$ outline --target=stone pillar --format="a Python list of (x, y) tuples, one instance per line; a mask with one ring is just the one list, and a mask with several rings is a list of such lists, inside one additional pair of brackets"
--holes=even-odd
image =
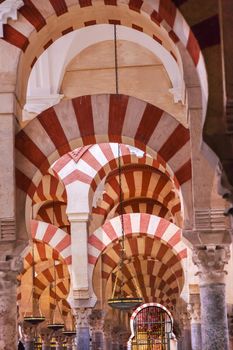
[(202, 350), (202, 345), (201, 324), (201, 319), (200, 300), (200, 296), (198, 294), (190, 296), (190, 304), (188, 304), (187, 310), (190, 316), (191, 326), (191, 338), (192, 350)]
[(120, 350), (119, 334), (119, 326), (118, 328), (117, 326), (113, 328), (112, 335), (112, 350)]
[(98, 310), (97, 309), (93, 310), (90, 316), (90, 324), (92, 328), (92, 343), (94, 348), (99, 350), (103, 350), (104, 348), (104, 330), (103, 332), (104, 326), (104, 313), (102, 310)]
[(91, 308), (78, 308), (74, 310), (75, 318), (76, 318), (77, 332), (77, 350), (89, 350), (90, 340), (89, 320), (90, 315), (92, 310)]
[(183, 312), (181, 315), (181, 320), (183, 328), (182, 335), (182, 350), (190, 350), (192, 349), (191, 344), (191, 333), (190, 322), (189, 315), (187, 312)]
[(64, 349), (63, 346), (65, 339), (64, 335), (59, 331), (55, 333), (54, 336), (56, 343), (56, 348), (54, 349), (58, 350), (62, 350)]
[(225, 293), (225, 278), (226, 272), (224, 268), (230, 257), (230, 251), (229, 246), (225, 246), (207, 245), (208, 246), (197, 247), (193, 249), (193, 258), (194, 264), (196, 264), (198, 268), (198, 273), (200, 280), (201, 315), (202, 325), (202, 350), (229, 350), (229, 338), (227, 320), (226, 300)]
[(1, 258), (5, 258), (5, 261), (0, 261), (0, 349), (5, 350), (13, 350), (17, 349), (17, 317), (16, 294), (17, 281), (16, 279), (17, 275), (23, 267), (21, 259), (15, 257), (10, 259), (9, 260), (7, 256), (1, 255)]
[(112, 320), (105, 320), (104, 325), (104, 350), (112, 350)]
[(70, 222), (71, 232), (71, 243), (72, 263), (71, 267), (72, 271), (72, 281), (73, 295), (74, 299), (88, 299), (89, 297), (88, 269), (88, 245), (87, 241), (88, 237), (88, 227), (89, 213), (68, 213), (68, 218)]
[(50, 344), (53, 334), (54, 333), (50, 331), (50, 330), (42, 328), (40, 331), (40, 335), (42, 342), (42, 350), (49, 350), (51, 349)]
[(34, 350), (34, 346), (35, 332), (35, 327), (31, 325), (28, 323), (24, 322), (22, 326), (23, 342), (23, 343), (25, 350)]

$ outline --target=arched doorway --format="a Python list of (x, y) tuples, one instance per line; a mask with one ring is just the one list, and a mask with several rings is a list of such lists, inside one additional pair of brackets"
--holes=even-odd
[(165, 307), (160, 304), (156, 303), (149, 303), (141, 306), (136, 309), (132, 315), (131, 320), (131, 336), (129, 342), (129, 349), (134, 350), (170, 350), (170, 340), (172, 335), (173, 321), (172, 317), (170, 313)]

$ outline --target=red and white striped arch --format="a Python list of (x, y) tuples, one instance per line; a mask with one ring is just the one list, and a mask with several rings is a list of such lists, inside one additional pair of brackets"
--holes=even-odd
[[(135, 199), (126, 201), (124, 201), (122, 208), (122, 213), (125, 214), (136, 212), (145, 213), (165, 218), (167, 220), (171, 220), (171, 215), (169, 212), (169, 210), (160, 203), (151, 199), (143, 198), (139, 199)], [(119, 204), (115, 211), (114, 216), (114, 217), (120, 215), (121, 211)], [(178, 207), (176, 211), (179, 211)]]
[[(181, 202), (178, 193), (174, 191), (173, 184), (167, 176), (150, 168), (139, 167), (132, 167), (130, 166), (122, 170), (122, 177), (121, 175), (122, 182), (123, 198), (124, 202), (131, 201), (132, 207), (136, 200), (136, 207), (140, 208), (137, 201), (150, 199), (160, 204), (159, 212), (161, 207), (166, 208), (173, 216), (177, 217), (177, 221), (174, 220), (177, 225), (181, 226), (180, 218)], [(118, 174), (110, 174), (105, 183), (105, 191), (102, 197), (102, 200), (98, 202), (98, 206), (92, 210), (92, 214), (98, 214), (103, 216), (104, 221), (108, 215), (113, 216), (119, 202), (119, 178)], [(140, 210), (136, 211), (140, 213)]]
[[(128, 280), (132, 276), (127, 266), (129, 264), (133, 264), (130, 269), (135, 275), (139, 274), (143, 276), (144, 272), (147, 275), (154, 276), (167, 282), (169, 285), (176, 280), (180, 293), (184, 284), (184, 275), (181, 261), (172, 253), (171, 249), (168, 250), (167, 246), (148, 237), (139, 238), (135, 236), (134, 238), (126, 240), (126, 254), (129, 261), (125, 260), (124, 265), (123, 273)], [(116, 273), (119, 267), (120, 251), (120, 245), (119, 243), (102, 254), (101, 258), (102, 272), (102, 278), (108, 280), (112, 273)], [(132, 251), (134, 251), (134, 255), (132, 255)], [(154, 280), (150, 282), (154, 283)]]
[(37, 241), (33, 241), (34, 249), (34, 258), (33, 260), (32, 249), (28, 252), (28, 249), (25, 256), (23, 256), (24, 260), (24, 270), (22, 274), (27, 270), (34, 264), (48, 260), (55, 261), (53, 260), (58, 260), (63, 261), (63, 259), (59, 253), (59, 252), (53, 249), (47, 244), (44, 242)]
[[(63, 156), (52, 165), (51, 170), (59, 179), (61, 179), (65, 186), (70, 185), (74, 182), (79, 181), (90, 184), (92, 190), (95, 191), (100, 181), (112, 171), (118, 169), (118, 145), (115, 143), (101, 143), (90, 146), (81, 147)], [(163, 161), (159, 155), (155, 158), (152, 157), (144, 152), (141, 152), (139, 156), (132, 150), (127, 145), (121, 144), (121, 163), (123, 167), (129, 165), (135, 164), (136, 165), (149, 166), (158, 170), (168, 176), (174, 184), (175, 187), (179, 190), (180, 184), (173, 171), (169, 166), (169, 164)]]
[(65, 290), (59, 282), (64, 280), (67, 279), (69, 280), (69, 273), (66, 265), (64, 264), (59, 264), (55, 266), (55, 269), (53, 266), (41, 271), (34, 279), (35, 293), (39, 299), (41, 295), (47, 287), (53, 283), (55, 279), (55, 273), (56, 275), (57, 287), (64, 291)]
[[(181, 240), (181, 230), (174, 224), (162, 218), (161, 218), (147, 214), (136, 213), (138, 214), (127, 214), (123, 215), (124, 223), (124, 227), (126, 238), (135, 239), (134, 235), (144, 236), (148, 236), (148, 238), (152, 238), (155, 242), (162, 242), (156, 248), (156, 257), (169, 266), (175, 265), (187, 257), (187, 250), (184, 244)], [(122, 237), (122, 234), (120, 217), (116, 217), (105, 223), (102, 227), (98, 229), (89, 237), (88, 244), (88, 255), (90, 276), (93, 275), (94, 268), (99, 258), (104, 251), (110, 247), (112, 247), (114, 243)], [(132, 244), (130, 248), (131, 252), (131, 255), (140, 255), (141, 244)], [(155, 253), (151, 251), (153, 244), (146, 255), (149, 256)]]
[(53, 225), (44, 222), (33, 220), (32, 219), (31, 226), (31, 234), (34, 240), (40, 241), (47, 244), (61, 255), (67, 265), (71, 265), (71, 239), (70, 235), (66, 232)]
[[(177, 276), (175, 272), (170, 269), (168, 269), (166, 265), (158, 261), (153, 261), (153, 269), (151, 269), (151, 265), (152, 261), (147, 261), (147, 258), (141, 256), (134, 259), (128, 263), (124, 261), (124, 265), (120, 275), (118, 273), (117, 285), (119, 289), (123, 280), (123, 285), (122, 290), (128, 295), (136, 296), (135, 293), (135, 278), (137, 281), (137, 283), (140, 288), (144, 301), (158, 301), (162, 302), (167, 305), (175, 305), (181, 293), (184, 283), (183, 272), (181, 268), (181, 275)], [(109, 277), (113, 277), (113, 281), (119, 268), (119, 265), (112, 273)], [(163, 269), (165, 270), (165, 274), (161, 276), (161, 271)]]
[(160, 304), (156, 303), (143, 303), (145, 304), (141, 305), (135, 310), (134, 311), (131, 316), (130, 321), (133, 322), (138, 313), (143, 309), (149, 307), (154, 307), (152, 306), (158, 307), (162, 309), (168, 314), (171, 319), (172, 323), (173, 322), (173, 318), (171, 313), (167, 308)]
[[(16, 135), (16, 181), (19, 188), (32, 197), (41, 178), (48, 170), (56, 158), (72, 150), (80, 142), (84, 144), (95, 144), (99, 142), (114, 142), (127, 143), (153, 153), (154, 159), (167, 168), (171, 169), (178, 184), (182, 185), (191, 179), (190, 140), (189, 131), (172, 117), (158, 108), (135, 98), (123, 95), (96, 95), (94, 96), (85, 96), (76, 98), (71, 101), (65, 101), (43, 112)], [(75, 182), (79, 181), (89, 189), (93, 178), (80, 171), (79, 177), (75, 176)], [(135, 121), (132, 126), (132, 115)], [(107, 161), (104, 156), (105, 165)]]
[[(4, 40), (17, 47), (22, 50), (20, 66), (18, 70), (18, 92), (25, 97), (25, 92), (22, 81), (23, 73), (27, 80), (31, 68), (42, 52), (58, 38), (76, 29), (86, 26), (104, 23), (117, 23), (143, 31), (158, 41), (157, 33), (161, 26), (168, 32), (167, 40), (169, 37), (175, 44), (180, 41), (189, 53), (196, 67), (202, 89), (204, 108), (204, 114), (205, 114), (208, 91), (207, 90), (207, 79), (204, 61), (199, 45), (194, 35), (181, 14), (171, 0), (157, 0), (152, 3), (148, 0), (141, 1), (133, 0), (127, 0), (123, 3), (119, 0), (112, 1), (108, 0), (101, 2), (80, 0), (76, 2), (68, 0), (51, 1), (41, 0), (28, 0), (23, 7), (19, 10), (20, 14), (17, 21), (11, 21), (4, 26)], [(22, 105), (24, 104), (19, 95), (18, 97)], [(56, 18), (56, 27), (54, 24), (54, 18)], [(161, 46), (164, 43), (160, 41)], [(33, 34), (37, 31), (37, 35)]]
[(36, 216), (36, 220), (45, 222), (57, 226), (65, 231), (69, 233), (70, 224), (67, 218), (66, 211), (66, 204), (63, 202), (53, 202), (55, 201), (44, 204), (40, 207), (38, 211)]
[(159, 303), (151, 302), (149, 303), (144, 303), (144, 304), (139, 306), (132, 314), (130, 319), (130, 323), (131, 335), (128, 344), (130, 344), (132, 339), (134, 338), (135, 334), (135, 332), (134, 321), (140, 311), (146, 308), (151, 307), (156, 307), (160, 308), (166, 312), (171, 321), (173, 328), (173, 318), (171, 312), (163, 305)]

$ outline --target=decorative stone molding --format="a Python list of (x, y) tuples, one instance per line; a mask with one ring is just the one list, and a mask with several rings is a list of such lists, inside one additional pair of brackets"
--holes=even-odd
[(195, 212), (195, 229), (199, 231), (204, 231), (206, 232), (218, 230), (222, 230), (224, 231), (229, 225), (228, 226), (228, 221), (224, 215), (224, 211), (221, 207), (220, 209), (216, 208), (209, 208), (205, 209), (196, 209)]
[(64, 96), (63, 94), (48, 94), (50, 95), (45, 95), (31, 96), (27, 97), (27, 102), (24, 107), (23, 114), (25, 120), (30, 118), (27, 117), (28, 113), (33, 113), (36, 115), (40, 114), (43, 111), (57, 104), (61, 101)]
[(1, 218), (0, 221), (0, 241), (14, 241), (16, 237), (16, 227), (14, 218)]
[(12, 287), (16, 287), (17, 283), (18, 284), (16, 276), (23, 270), (23, 265), (22, 258), (20, 257), (11, 257), (11, 259), (4, 261), (0, 261), (0, 293), (3, 292), (9, 291)]
[(24, 5), (24, 4), (23, 0), (6, 0), (0, 4), (0, 37), (3, 37), (4, 33), (3, 32), (3, 24), (6, 24), (8, 19), (18, 20), (17, 19), (17, 10)]
[(89, 327), (89, 318), (91, 314), (92, 310), (91, 308), (76, 308), (75, 310), (74, 308), (74, 313), (76, 320), (77, 327)]
[(228, 245), (224, 246), (218, 246), (209, 244), (209, 245), (202, 247), (195, 247), (193, 250), (193, 262), (198, 268), (197, 276), (198, 274), (200, 278), (200, 285), (220, 283), (225, 283), (225, 275), (228, 273), (224, 269), (225, 264), (227, 263), (230, 258), (230, 249)]

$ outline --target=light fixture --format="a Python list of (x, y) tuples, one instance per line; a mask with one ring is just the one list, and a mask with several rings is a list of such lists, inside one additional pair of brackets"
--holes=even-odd
[(55, 320), (55, 316), (56, 306), (58, 309), (59, 313), (62, 319), (62, 315), (59, 304), (56, 297), (57, 296), (56, 289), (56, 277), (55, 264), (55, 260), (54, 262), (54, 299), (53, 297), (55, 307), (52, 318), (52, 322), (47, 325), (47, 328), (55, 332), (56, 331), (60, 330), (64, 328), (64, 323), (56, 322)]
[[(125, 296), (123, 291), (124, 281), (122, 269), (123, 269), (124, 261), (126, 257), (125, 250), (125, 233), (124, 229), (123, 206), (122, 180), (121, 155), (121, 147), (119, 142), (118, 145), (118, 165), (119, 187), (119, 202), (121, 227), (122, 233), (121, 248), (119, 264), (118, 263), (119, 268), (117, 272), (114, 284), (112, 295), (110, 299), (108, 299), (108, 305), (114, 309), (127, 310), (135, 308), (140, 305), (143, 301), (136, 279), (134, 280), (137, 294), (137, 297), (133, 297)], [(115, 51), (114, 49), (115, 57), (115, 76), (116, 96), (119, 92), (118, 67), (117, 46), (117, 33), (116, 29), (118, 29), (114, 23), (114, 45)], [(120, 290), (119, 295), (116, 295), (116, 289), (118, 277), (121, 272), (122, 278), (120, 282)]]
[(32, 299), (32, 314), (28, 316), (24, 315), (24, 322), (36, 327), (39, 324), (45, 321), (45, 317), (42, 316), (40, 312), (39, 305), (37, 305), (37, 303), (35, 299), (35, 267), (34, 248), (34, 243), (32, 240), (32, 291), (29, 300), (28, 304), (30, 304), (30, 299)]
[[(62, 315), (59, 304), (57, 301), (57, 296), (56, 289), (57, 285), (56, 280), (56, 269), (55, 265), (56, 261), (54, 260), (53, 268), (54, 274), (54, 303), (55, 307), (51, 323), (47, 325), (47, 328), (55, 332), (56, 331), (60, 330), (64, 328), (64, 323), (56, 322), (55, 321), (55, 316), (56, 306), (57, 306), (59, 313), (62, 319)], [(53, 208), (52, 223), (54, 226), (54, 200), (53, 203)], [(51, 284), (50, 287), (51, 289)]]

